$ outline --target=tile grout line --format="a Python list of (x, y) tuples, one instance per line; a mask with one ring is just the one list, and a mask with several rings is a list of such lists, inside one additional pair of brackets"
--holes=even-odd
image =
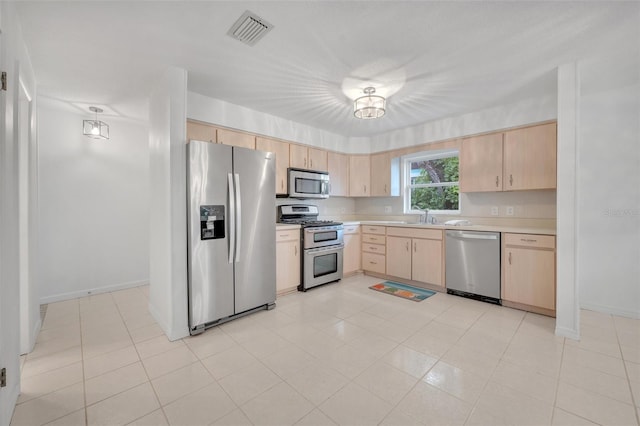
[[(640, 425), (640, 409), (636, 403), (636, 397), (634, 394), (633, 389), (631, 385), (631, 380), (627, 366), (627, 361), (623, 352), (618, 331), (618, 327), (615, 322), (615, 319), (612, 317), (614, 328), (616, 334), (616, 338), (620, 352), (622, 363), (625, 373), (627, 381), (627, 385), (630, 393), (631, 399), (631, 403), (636, 419), (637, 424)], [(640, 400), (638, 403), (640, 404)]]
[[(153, 392), (159, 407), (168, 425), (169, 424), (168, 419), (155, 389), (152, 383), (149, 375), (143, 362), (142, 363), (142, 358), (138, 350), (137, 346), (133, 340), (131, 333), (125, 322), (124, 317), (121, 310), (119, 305), (114, 298), (114, 303), (121, 319), (123, 323), (138, 357), (138, 359), (148, 380), (147, 380)], [(152, 410), (151, 412), (143, 414), (143, 415), (136, 419), (133, 419), (130, 423), (140, 419), (151, 413), (156, 410)], [(120, 394), (141, 385), (138, 385), (131, 388), (118, 393)], [(112, 395), (111, 397), (116, 396)]]

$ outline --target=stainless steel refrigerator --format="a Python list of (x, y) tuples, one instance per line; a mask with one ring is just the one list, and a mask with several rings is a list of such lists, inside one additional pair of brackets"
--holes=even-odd
[(189, 326), (191, 334), (198, 334), (208, 327), (260, 309), (271, 309), (275, 304), (276, 295), (275, 258), (275, 157), (273, 153), (192, 140), (187, 144), (188, 208), (188, 262)]

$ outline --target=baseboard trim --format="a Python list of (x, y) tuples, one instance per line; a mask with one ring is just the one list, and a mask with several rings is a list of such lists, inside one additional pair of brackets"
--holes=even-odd
[(135, 281), (110, 285), (106, 286), (100, 287), (53, 295), (44, 297), (40, 299), (40, 304), (45, 304), (68, 300), (78, 298), (85, 297), (91, 295), (106, 293), (140, 286), (149, 284), (148, 280), (143, 280), (139, 281)]
[(613, 307), (604, 305), (590, 303), (581, 301), (581, 309), (589, 310), (602, 313), (631, 318), (636, 319), (640, 319), (640, 311), (634, 311), (623, 309)]
[(171, 341), (176, 341), (189, 336), (189, 330), (184, 330), (181, 332), (176, 331), (165, 322), (159, 312), (151, 302), (149, 302), (148, 307), (149, 312), (164, 332), (167, 338)]
[(558, 336), (568, 338), (579, 341), (580, 339), (580, 334), (578, 330), (566, 328), (564, 327), (556, 327), (555, 331), (555, 335)]

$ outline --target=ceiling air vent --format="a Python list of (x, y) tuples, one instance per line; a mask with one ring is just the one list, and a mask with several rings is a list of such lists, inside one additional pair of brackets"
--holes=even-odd
[(226, 34), (248, 45), (253, 46), (273, 28), (273, 25), (251, 12), (247, 10), (243, 14), (232, 26)]

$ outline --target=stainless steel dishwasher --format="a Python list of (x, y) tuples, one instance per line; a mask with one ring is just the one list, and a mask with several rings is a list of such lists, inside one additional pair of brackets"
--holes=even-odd
[(446, 241), (445, 278), (447, 293), (459, 295), (497, 304), (501, 304), (500, 232), (465, 231), (446, 230)]

